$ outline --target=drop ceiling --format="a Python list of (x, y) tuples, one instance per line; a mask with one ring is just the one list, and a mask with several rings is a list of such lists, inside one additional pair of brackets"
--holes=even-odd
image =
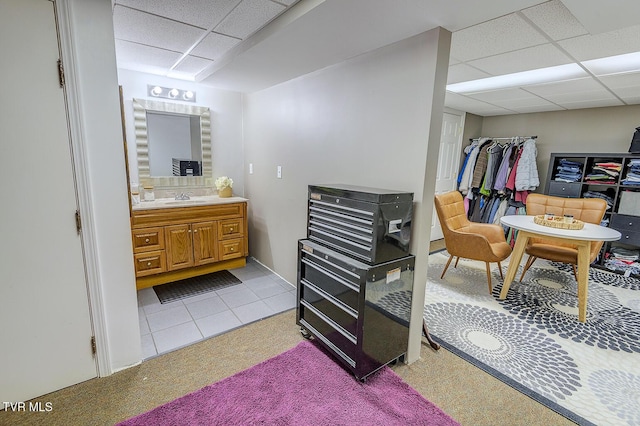
[(580, 67), (580, 76), (558, 81), (463, 93), (447, 91), (445, 103), (448, 107), (485, 116), (623, 105), (640, 104), (640, 63), (627, 65), (624, 72), (601, 72), (585, 65), (585, 61), (618, 55), (640, 52), (640, 3), (626, 0), (554, 0), (542, 2), (534, 0), (489, 1), (451, 0), (216, 0), (115, 0), (113, 10), (118, 68), (195, 81), (208, 86), (243, 92), (257, 91), (439, 26), (453, 32), (448, 79), (449, 84), (568, 64)]

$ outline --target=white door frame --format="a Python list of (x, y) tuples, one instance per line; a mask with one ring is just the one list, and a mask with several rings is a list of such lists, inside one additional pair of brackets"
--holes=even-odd
[(96, 357), (98, 377), (103, 377), (113, 373), (110, 361), (102, 288), (99, 271), (97, 246), (93, 210), (90, 197), (88, 173), (88, 163), (85, 146), (86, 139), (82, 121), (82, 110), (80, 106), (81, 95), (77, 79), (78, 71), (75, 61), (76, 53), (71, 25), (70, 9), (66, 0), (55, 0), (55, 7), (60, 49), (64, 67), (65, 81), (65, 96), (66, 100), (73, 160), (77, 189), (78, 206), (81, 213), (82, 225), (83, 249), (89, 298), (90, 313), (97, 347)]
[[(462, 154), (462, 147), (464, 128), (466, 116), (465, 112), (460, 111), (445, 107), (443, 111), (443, 122), (444, 120), (444, 114), (448, 114), (455, 115), (460, 117), (460, 130), (457, 144), (459, 148), (458, 151)], [(431, 234), (431, 241), (433, 241), (434, 234), (438, 236), (441, 235), (440, 223), (436, 214), (432, 215), (432, 225), (430, 230)], [(459, 157), (454, 157), (452, 166), (455, 171), (454, 173), (456, 177), (459, 172), (460, 164)], [(438, 184), (437, 180), (435, 184), (437, 194)], [(441, 137), (440, 143), (442, 149), (442, 135)], [(441, 148), (439, 151), (440, 155), (443, 151)], [(439, 165), (441, 160), (439, 159)], [(452, 190), (457, 188), (451, 188)], [(443, 130), (444, 132), (444, 125)]]

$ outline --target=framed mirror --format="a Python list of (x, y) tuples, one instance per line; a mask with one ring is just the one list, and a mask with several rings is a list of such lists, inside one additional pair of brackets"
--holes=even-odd
[(138, 174), (139, 183), (150, 184), (157, 188), (213, 186), (212, 169), (211, 120), (210, 108), (205, 107), (134, 98), (133, 102)]

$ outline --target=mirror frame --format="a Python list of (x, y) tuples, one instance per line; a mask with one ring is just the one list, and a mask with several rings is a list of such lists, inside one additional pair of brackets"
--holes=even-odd
[[(206, 107), (133, 98), (134, 122), (138, 172), (138, 177), (140, 184), (150, 184), (157, 188), (184, 187), (204, 187), (213, 185), (212, 162), (211, 123), (211, 116), (210, 109)], [(150, 176), (148, 128), (147, 121), (147, 111), (153, 111), (200, 116), (202, 157), (202, 176)]]

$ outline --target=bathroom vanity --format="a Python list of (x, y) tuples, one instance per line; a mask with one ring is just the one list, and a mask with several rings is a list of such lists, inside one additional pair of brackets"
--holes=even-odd
[(133, 250), (136, 278), (137, 290), (221, 270), (241, 267), (245, 266), (248, 253), (247, 220), (247, 200), (240, 197), (219, 198), (218, 196), (207, 196), (184, 200), (160, 199), (133, 206), (131, 219)]

